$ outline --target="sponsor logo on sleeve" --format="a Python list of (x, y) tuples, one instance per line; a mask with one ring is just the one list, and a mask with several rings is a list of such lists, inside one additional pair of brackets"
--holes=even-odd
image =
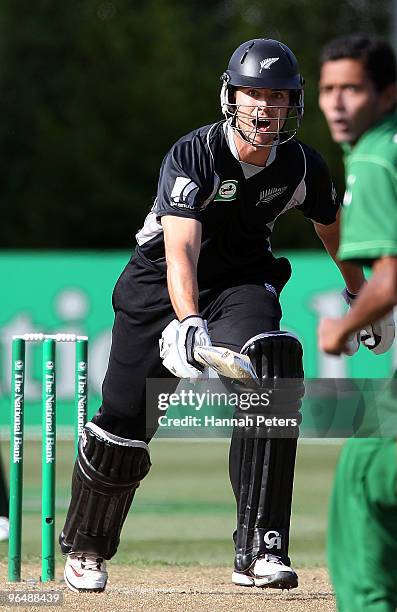
[(214, 201), (228, 201), (235, 200), (237, 196), (238, 184), (238, 180), (226, 180), (222, 182), (214, 199)]
[(199, 188), (197, 184), (188, 177), (178, 176), (175, 180), (175, 182), (171, 192), (171, 205), (179, 208), (183, 208), (194, 209), (195, 205), (195, 198), (198, 192)]

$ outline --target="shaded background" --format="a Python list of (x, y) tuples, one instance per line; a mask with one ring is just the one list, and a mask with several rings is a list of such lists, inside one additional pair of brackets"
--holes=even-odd
[[(306, 112), (300, 138), (320, 150), (329, 163), (339, 191), (343, 191), (343, 175), (339, 150), (331, 143), (324, 121), (317, 108), (318, 55), (322, 45), (332, 36), (362, 30), (392, 35), (392, 2), (376, 0), (286, 0), (281, 1), (205, 0), (148, 0), (141, 2), (122, 0), (107, 2), (92, 0), (61, 2), (54, 0), (3, 0), (0, 7), (0, 245), (4, 248), (118, 249), (130, 248), (155, 195), (159, 164), (172, 143), (188, 131), (221, 118), (219, 103), (219, 79), (233, 50), (243, 41), (255, 37), (274, 37), (288, 44), (297, 55), (306, 81)], [(279, 221), (273, 243), (276, 248), (319, 247), (310, 223), (305, 222), (302, 215), (292, 212)]]

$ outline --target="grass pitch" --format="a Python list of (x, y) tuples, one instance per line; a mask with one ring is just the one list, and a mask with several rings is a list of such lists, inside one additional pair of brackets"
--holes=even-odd
[[(139, 490), (123, 530), (121, 543), (115, 562), (119, 564), (156, 565), (168, 566), (173, 565), (232, 566), (233, 558), (232, 533), (235, 526), (235, 505), (228, 477), (228, 440), (198, 441), (155, 440), (150, 444), (153, 468)], [(290, 554), (295, 567), (325, 566), (325, 536), (328, 501), (335, 465), (341, 446), (301, 442), (299, 446), (294, 491)], [(38, 441), (28, 441), (25, 448), (24, 475), (23, 561), (37, 562), (40, 557), (41, 535), (40, 531), (41, 483), (41, 447)], [(59, 440), (57, 447), (57, 464), (56, 531), (61, 530), (69, 501), (70, 481), (73, 463), (73, 443)], [(0, 561), (7, 561), (7, 543), (0, 543)], [(9, 445), (2, 442), (3, 461), (8, 464)], [(57, 569), (63, 564), (61, 555), (57, 552)]]

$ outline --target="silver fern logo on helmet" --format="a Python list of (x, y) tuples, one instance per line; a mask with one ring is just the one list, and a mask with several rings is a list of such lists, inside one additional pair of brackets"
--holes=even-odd
[(268, 70), (273, 64), (279, 60), (279, 57), (275, 57), (271, 58), (263, 59), (260, 63), (261, 68), (260, 69), (259, 73), (261, 73), (264, 69)]

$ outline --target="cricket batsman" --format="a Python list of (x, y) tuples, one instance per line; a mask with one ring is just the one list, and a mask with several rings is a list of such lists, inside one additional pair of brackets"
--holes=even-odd
[[(323, 50), (321, 61), (320, 92), (319, 101), (334, 140), (342, 145), (345, 155), (346, 183), (339, 254), (341, 260), (359, 265), (366, 263), (372, 266), (372, 276), (357, 295), (347, 295), (351, 306), (344, 318), (322, 320), (319, 330), (319, 344), (321, 349), (331, 354), (339, 355), (345, 351), (347, 339), (354, 333), (361, 331), (361, 341), (376, 355), (386, 352), (394, 342), (395, 330), (392, 309), (397, 303), (397, 114), (397, 72), (395, 55), (389, 43), (373, 36), (356, 35), (333, 40)], [(350, 439), (343, 448), (338, 465), (331, 504), (328, 538), (328, 557), (339, 612), (394, 612), (397, 606), (397, 444), (395, 438), (365, 437)], [(379, 402), (383, 413), (396, 414), (397, 404), (395, 393)]]
[[(208, 369), (196, 358), (199, 347), (220, 346), (249, 357), (258, 379), (303, 377), (301, 344), (296, 337), (280, 330), (280, 294), (291, 273), (289, 261), (273, 256), (270, 238), (276, 218), (294, 208), (310, 220), (329, 254), (339, 266), (349, 292), (358, 293), (364, 281), (360, 268), (335, 260), (338, 247), (338, 204), (327, 167), (320, 155), (295, 137), (303, 116), (303, 81), (295, 56), (287, 46), (276, 40), (260, 38), (246, 41), (235, 50), (221, 79), (221, 108), (225, 119), (195, 130), (179, 139), (166, 155), (161, 166), (155, 202), (136, 238), (137, 248), (114, 288), (113, 303), (115, 315), (109, 364), (103, 385), (102, 406), (84, 429), (72, 478), (72, 497), (60, 541), (62, 552), (67, 555), (64, 575), (68, 587), (74, 591), (104, 591), (108, 576), (106, 564), (117, 552), (121, 530), (137, 488), (150, 469), (149, 442), (154, 433), (146, 427), (145, 391), (148, 379), (169, 377), (198, 379), (208, 377)], [(235, 558), (231, 581), (238, 586), (290, 589), (299, 584), (288, 555), (289, 533), (296, 446), (295, 438), (252, 438), (244, 428), (231, 438), (229, 475), (236, 500)], [(291, 401), (291, 411), (298, 412), (298, 401)], [(353, 337), (352, 352), (358, 347)]]

